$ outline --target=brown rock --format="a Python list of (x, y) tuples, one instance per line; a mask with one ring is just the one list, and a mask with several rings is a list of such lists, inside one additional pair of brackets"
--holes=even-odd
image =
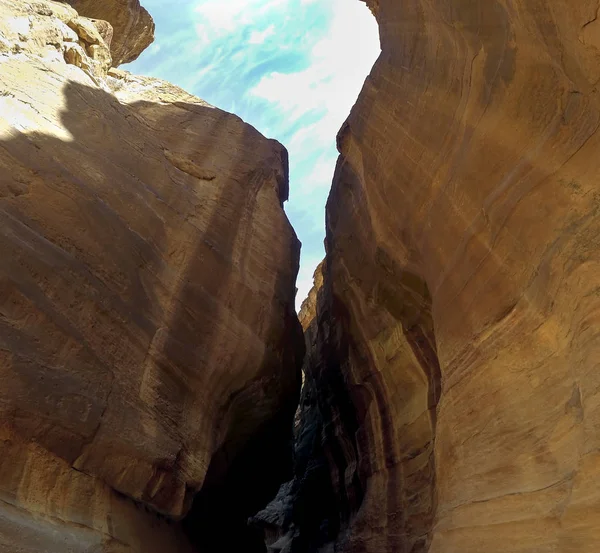
[[(171, 519), (183, 518), (206, 481), (226, 496), (240, 457), (254, 467), (247, 477), (266, 490), (278, 483), (289, 436), (295, 404), (302, 339), (293, 306), (299, 244), (281, 206), (287, 198), (287, 152), (236, 117), (211, 106), (168, 83), (109, 69), (99, 49), (107, 47), (97, 26), (67, 6), (49, 1), (0, 2), (0, 133), (0, 330), (0, 455), (9, 461), (0, 468), (0, 551), (40, 552), (92, 551), (145, 552), (179, 550), (180, 526), (159, 523), (155, 532), (149, 528), (156, 514), (137, 514), (135, 504)], [(237, 489), (241, 506), (250, 491)], [(235, 515), (243, 526), (246, 506)]]
[(317, 317), (318, 309), (318, 295), (323, 283), (324, 261), (322, 261), (316, 268), (313, 275), (313, 285), (307, 297), (302, 303), (299, 313), (299, 320), (302, 326), (306, 336), (311, 326)]
[(27, 2), (11, 3), (6, 0), (1, 0), (0, 5), (0, 54), (16, 54), (21, 53), (42, 58), (47, 61), (66, 61), (84, 69), (91, 76), (104, 76), (111, 65), (110, 52), (98, 28), (92, 21), (79, 17), (76, 11), (66, 5), (55, 2)]
[(153, 41), (155, 26), (152, 17), (140, 4), (139, 0), (64, 0), (76, 9), (81, 16), (101, 21), (97, 24), (105, 26), (104, 22), (108, 22), (112, 28), (112, 32), (105, 27), (103, 31), (106, 41), (110, 46), (114, 66), (134, 61)]
[(190, 553), (194, 551), (178, 525), (169, 522), (123, 496), (117, 494), (98, 479), (72, 469), (70, 465), (34, 442), (24, 440), (4, 424), (0, 430), (0, 453), (2, 460), (0, 464), (0, 552), (5, 553), (72, 553), (95, 551), (106, 553), (126, 553), (137, 552), (162, 553), (172, 551)]
[(600, 506), (599, 472), (600, 382), (597, 369), (600, 352), (600, 188), (600, 104), (596, 87), (600, 74), (596, 21), (597, 2), (557, 0), (526, 1), (382, 0), (370, 3), (380, 23), (382, 53), (338, 139), (341, 154), (327, 208), (327, 262), (322, 298), (318, 303), (319, 335), (314, 365), (307, 374), (317, 392), (331, 474), (340, 507), (340, 532), (336, 551), (462, 553), (593, 553), (598, 549)]

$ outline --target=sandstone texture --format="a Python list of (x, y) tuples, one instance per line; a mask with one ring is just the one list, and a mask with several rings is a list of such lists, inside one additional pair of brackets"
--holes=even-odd
[[(382, 52), (337, 140), (340, 155), (327, 208), (326, 261), (316, 303), (315, 332), (305, 370), (306, 383), (316, 392), (316, 407), (321, 429), (320, 448), (326, 458), (337, 512), (335, 551), (370, 553), (594, 553), (600, 542), (600, 292), (600, 94), (600, 27), (597, 2), (584, 0), (382, 0), (368, 2), (379, 23)], [(296, 511), (311, 512), (320, 503), (313, 497), (306, 506), (297, 501)], [(331, 524), (327, 513), (310, 528)], [(308, 544), (304, 550), (334, 550)]]
[[(242, 121), (165, 82), (111, 69), (110, 24), (82, 17), (69, 5), (57, 2), (0, 0), (0, 451), (0, 552), (187, 552), (188, 545), (177, 522), (189, 514), (195, 496), (203, 509), (212, 496), (237, 503), (227, 527), (245, 527), (245, 518), (260, 507), (260, 492), (274, 494), (285, 470), (303, 350), (301, 329), (293, 308), (299, 245), (282, 208), (288, 192), (287, 152)], [(247, 484), (238, 485), (240, 460), (248, 467)], [(209, 526), (203, 553), (212, 551), (210, 532), (217, 524)], [(216, 519), (223, 504), (210, 509)], [(113, 47), (121, 32), (116, 25)]]
[(154, 40), (155, 25), (151, 16), (140, 4), (139, 0), (63, 0), (75, 8), (81, 16), (97, 20), (108, 22), (113, 29), (107, 33), (107, 42), (110, 47), (114, 67), (134, 61)]

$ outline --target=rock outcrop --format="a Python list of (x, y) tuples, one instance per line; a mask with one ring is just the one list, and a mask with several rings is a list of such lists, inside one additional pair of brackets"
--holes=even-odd
[[(326, 266), (316, 305), (316, 331), (305, 381), (316, 394), (316, 408), (322, 421), (320, 448), (326, 458), (338, 512), (336, 552), (523, 553), (594, 553), (600, 538), (600, 409), (600, 276), (600, 95), (600, 29), (597, 1), (546, 0), (532, 1), (382, 0), (368, 2), (380, 25), (382, 52), (337, 140), (340, 155), (327, 208)], [(295, 504), (306, 513), (322, 505), (314, 497), (308, 505)], [(311, 544), (293, 551), (316, 551)]]
[[(226, 527), (243, 536), (246, 517), (260, 508), (261, 493), (266, 503), (284, 476), (299, 382), (298, 370), (303, 350), (301, 329), (293, 308), (299, 245), (282, 208), (288, 192), (286, 149), (238, 119), (169, 84), (113, 69), (106, 37), (112, 35), (109, 23), (87, 19), (64, 3), (41, 0), (0, 1), (0, 361), (0, 552), (158, 552), (190, 550), (178, 520), (184, 519), (189, 536), (197, 524), (205, 528), (203, 553), (209, 553), (220, 525), (189, 516), (195, 496), (201, 513), (210, 497), (230, 498), (242, 458), (250, 484), (236, 488), (236, 505)], [(224, 512), (221, 504), (212, 507), (213, 520)]]
[(113, 30), (109, 35), (105, 37), (111, 51), (114, 67), (134, 61), (154, 40), (155, 25), (151, 16), (140, 4), (139, 0), (63, 0), (75, 8), (81, 16), (97, 20), (108, 22)]

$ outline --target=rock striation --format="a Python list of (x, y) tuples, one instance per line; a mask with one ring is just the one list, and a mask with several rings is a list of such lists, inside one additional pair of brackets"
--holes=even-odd
[[(134, 24), (127, 39), (115, 24), (111, 53), (107, 42), (113, 33), (109, 22), (84, 18), (68, 4), (43, 0), (0, 0), (0, 335), (0, 507), (0, 552), (190, 552), (191, 527), (204, 524), (204, 553), (210, 553), (218, 528), (190, 518), (195, 497), (204, 507), (208, 498), (230, 498), (242, 459), (252, 484), (236, 488), (237, 505), (226, 525), (243, 537), (246, 518), (274, 494), (286, 470), (303, 350), (301, 329), (293, 308), (300, 246), (282, 208), (288, 193), (287, 152), (242, 121), (165, 82), (111, 68), (145, 44)], [(100, 3), (108, 17), (120, 3)], [(130, 44), (123, 55), (114, 44)], [(212, 513), (223, 514), (223, 505), (215, 505)]]
[[(320, 435), (313, 460), (326, 459), (335, 506), (309, 526), (336, 529), (328, 549), (307, 539), (297, 550), (275, 541), (271, 551), (333, 551), (372, 553), (539, 553), (596, 552), (600, 535), (600, 453), (600, 380), (597, 369), (600, 356), (600, 157), (600, 95), (600, 31), (597, 2), (584, 0), (494, 1), (433, 0), (369, 0), (368, 4), (379, 22), (382, 52), (338, 138), (339, 158), (327, 207), (326, 259), (316, 297), (305, 379), (316, 405), (300, 425), (318, 421)], [(291, 520), (281, 523), (271, 515), (278, 536), (297, 530), (299, 518), (323, 505), (315, 495), (306, 503), (294, 497)]]
[[(305, 342), (292, 306), (299, 245), (281, 207), (288, 196), (286, 150), (248, 125), (165, 82), (131, 75), (113, 67), (140, 54), (151, 26), (136, 2), (0, 1), (0, 323), (0, 552), (92, 552), (118, 553), (263, 551), (262, 533), (271, 553), (595, 553), (600, 539), (600, 378), (597, 371), (600, 354), (600, 96), (600, 32), (597, 2), (585, 0), (367, 0), (380, 26), (382, 52), (338, 138), (339, 159), (327, 208), (326, 258), (315, 274), (315, 285), (300, 314)], [(293, 471), (287, 471), (303, 346), (304, 384), (296, 417)], [(276, 499), (245, 524), (271, 495)]]

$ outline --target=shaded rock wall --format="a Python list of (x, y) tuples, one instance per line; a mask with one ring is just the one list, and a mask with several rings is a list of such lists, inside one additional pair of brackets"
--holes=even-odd
[[(488, 1), (440, 0), (368, 1), (379, 22), (382, 52), (337, 140), (340, 156), (327, 208), (326, 269), (316, 305), (318, 333), (306, 374), (323, 420), (321, 448), (329, 460), (330, 479), (339, 505), (340, 530), (334, 550), (353, 552), (507, 553), (595, 552), (600, 518), (599, 458), (600, 248), (600, 108), (597, 85), (600, 74), (600, 36), (596, 22), (598, 3), (585, 0)], [(310, 510), (317, 498), (302, 508)]]
[[(269, 552), (293, 552), (316, 551), (334, 540), (348, 519), (350, 512), (345, 487), (339, 488), (339, 479), (331, 475), (330, 466), (337, 476), (347, 467), (346, 456), (356, 458), (354, 446), (348, 438), (356, 429), (355, 416), (343, 385), (339, 380), (340, 372), (327, 366), (327, 342), (323, 340), (325, 327), (320, 327), (317, 312), (321, 312), (324, 263), (315, 270), (315, 285), (302, 305), (299, 316), (304, 331), (306, 351), (303, 367), (303, 385), (296, 417), (293, 479), (283, 484), (275, 498), (262, 510), (252, 518), (251, 525), (263, 532)], [(333, 439), (331, 432), (343, 433), (347, 450), (341, 452), (338, 439)], [(355, 480), (353, 507), (358, 508), (358, 502), (362, 497), (359, 483)]]
[[(254, 468), (247, 476), (268, 491), (282, 480), (288, 457), (303, 346), (300, 326), (293, 308), (299, 245), (281, 206), (288, 196), (287, 152), (235, 116), (215, 108), (169, 84), (110, 69), (109, 24), (84, 18), (66, 4), (48, 1), (16, 2), (0, 0), (0, 259), (0, 448), (3, 459), (14, 459), (0, 468), (0, 551), (24, 551), (186, 551), (179, 524), (166, 524), (185, 516), (206, 480), (211, 490), (228, 489), (241, 454)], [(255, 510), (253, 489), (237, 489), (238, 501), (244, 505), (229, 522), (231, 531), (245, 531), (245, 518)], [(269, 431), (268, 447), (256, 447)]]

